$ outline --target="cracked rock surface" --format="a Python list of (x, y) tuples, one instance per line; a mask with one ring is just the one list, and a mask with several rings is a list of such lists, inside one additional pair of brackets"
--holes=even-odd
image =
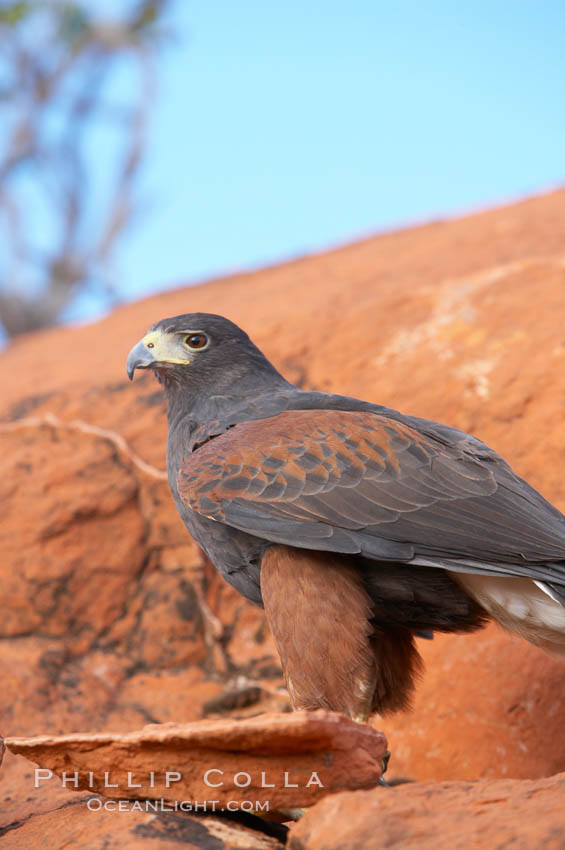
[(509, 848), (513, 850), (561, 850), (564, 846), (564, 825), (565, 773), (543, 780), (494, 780), (478, 782), (450, 782), (422, 783), (388, 789), (339, 793), (327, 798), (312, 808), (293, 829), (288, 845), (290, 850), (338, 850), (360, 848), (375, 850), (436, 850), (441, 847), (457, 850), (482, 850), (486, 848)]

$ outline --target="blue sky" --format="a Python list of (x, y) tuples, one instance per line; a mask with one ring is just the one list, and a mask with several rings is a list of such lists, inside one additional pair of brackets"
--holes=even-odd
[(365, 0), (272, 3), (246, 0), (177, 0), (168, 20), (176, 39), (164, 54), (147, 159), (141, 186), (146, 208), (142, 217), (120, 245), (116, 268), (119, 291), (128, 299), (171, 286), (271, 263), (403, 225), (502, 203), (565, 183), (565, 5), (551, 0), (474, 0), (470, 2), (384, 2)]

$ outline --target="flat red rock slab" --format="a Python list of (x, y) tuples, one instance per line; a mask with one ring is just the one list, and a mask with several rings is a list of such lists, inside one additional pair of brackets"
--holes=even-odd
[[(12, 753), (24, 755), (42, 769), (36, 775), (39, 783), (60, 781), (73, 790), (88, 790), (106, 797), (200, 802), (215, 801), (220, 805), (250, 801), (268, 805), (269, 810), (309, 806), (331, 792), (373, 787), (380, 779), (387, 743), (384, 734), (336, 713), (318, 711), (289, 714), (268, 714), (242, 720), (221, 719), (184, 724), (149, 725), (140, 731), (124, 734), (75, 734), (27, 738), (7, 738), (5, 743)], [(60, 778), (49, 777), (49, 771)]]

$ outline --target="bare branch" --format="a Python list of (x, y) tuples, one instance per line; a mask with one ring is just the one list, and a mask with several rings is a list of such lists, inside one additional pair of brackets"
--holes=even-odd
[[(170, 0), (144, 0), (120, 3), (121, 13), (108, 20), (95, 11), (95, 5), (82, 0), (39, 0), (0, 2), (0, 37), (3, 43), (2, 73), (5, 78), (0, 109), (6, 130), (0, 143), (0, 228), (6, 230), (6, 255), (0, 255), (0, 321), (10, 336), (56, 323), (78, 293), (87, 288), (107, 299), (113, 290), (108, 281), (116, 245), (135, 215), (137, 182), (144, 158), (151, 106), (155, 100), (156, 63), (164, 34), (162, 22)], [(130, 95), (126, 108), (112, 108), (111, 82), (125, 60), (134, 68), (140, 81)], [(97, 160), (87, 148), (91, 130), (107, 126), (119, 142), (110, 153)], [(109, 163), (114, 180), (99, 180), (105, 160)], [(102, 181), (108, 187), (104, 199), (94, 190)]]

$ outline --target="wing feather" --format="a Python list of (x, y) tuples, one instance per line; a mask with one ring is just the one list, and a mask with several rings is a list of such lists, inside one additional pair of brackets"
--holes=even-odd
[(377, 413), (333, 410), (290, 410), (269, 418), (240, 423), (196, 449), (182, 464), (177, 479), (179, 495), (191, 510), (269, 541), (339, 552), (358, 552), (374, 559), (408, 561), (459, 570), (462, 564), (471, 571), (525, 575), (565, 587), (565, 518), (490, 449), (478, 451), (472, 438), (452, 445), (407, 423)]

